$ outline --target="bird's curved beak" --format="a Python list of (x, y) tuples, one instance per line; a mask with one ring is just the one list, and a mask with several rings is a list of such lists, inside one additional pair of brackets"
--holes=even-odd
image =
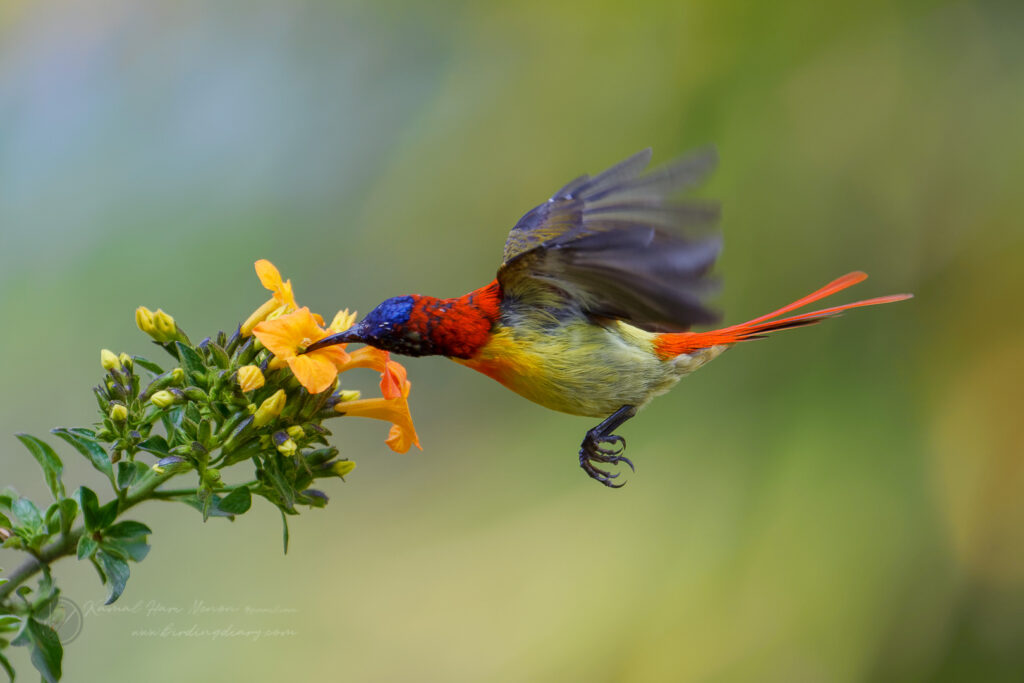
[(306, 353), (330, 346), (340, 344), (363, 341), (362, 333), (363, 329), (362, 323), (358, 323), (347, 330), (327, 336), (315, 342), (305, 349), (304, 353)]

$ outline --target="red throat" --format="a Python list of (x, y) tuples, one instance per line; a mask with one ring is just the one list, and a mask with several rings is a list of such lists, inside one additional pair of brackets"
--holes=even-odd
[(427, 296), (414, 295), (414, 303), (407, 325), (409, 330), (417, 332), (430, 344), (433, 353), (458, 358), (471, 358), (487, 341), (494, 322), (498, 319), (501, 299), (501, 289), (496, 280), (485, 286), (458, 298), (440, 299)]

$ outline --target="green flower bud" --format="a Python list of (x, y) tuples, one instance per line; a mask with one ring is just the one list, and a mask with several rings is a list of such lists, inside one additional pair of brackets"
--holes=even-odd
[(171, 384), (175, 386), (180, 386), (184, 382), (185, 376), (185, 371), (180, 367), (174, 368), (171, 372)]
[(211, 487), (216, 487), (221, 485), (221, 475), (219, 470), (215, 468), (208, 468), (205, 472), (203, 478), (204, 483)]
[(125, 405), (118, 403), (113, 403), (109, 413), (110, 418), (115, 422), (124, 422), (128, 417), (129, 413), (127, 408)]
[(118, 355), (118, 359), (122, 366), (130, 371), (133, 367), (134, 363), (132, 357), (123, 352)]
[(176, 396), (169, 391), (165, 390), (157, 391), (150, 399), (150, 402), (154, 405), (160, 408), (166, 408), (172, 405), (176, 402)]
[(118, 356), (108, 349), (101, 349), (101, 365), (105, 371), (117, 370), (121, 370), (121, 363)]
[(264, 401), (256, 410), (254, 414), (254, 422), (257, 427), (265, 426), (280, 414), (286, 403), (287, 397), (284, 391), (280, 389)]

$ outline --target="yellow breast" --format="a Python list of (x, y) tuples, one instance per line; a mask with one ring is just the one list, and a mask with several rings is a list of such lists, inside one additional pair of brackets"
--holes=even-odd
[(600, 326), (582, 318), (561, 324), (528, 324), (535, 321), (520, 321), (514, 326), (497, 326), (488, 342), (472, 359), (452, 359), (483, 373), (523, 396), (548, 408), (572, 414), (596, 417), (606, 417), (623, 405), (641, 406), (676, 383), (681, 376), (674, 363), (661, 361), (653, 351), (652, 334), (624, 323), (613, 321)]

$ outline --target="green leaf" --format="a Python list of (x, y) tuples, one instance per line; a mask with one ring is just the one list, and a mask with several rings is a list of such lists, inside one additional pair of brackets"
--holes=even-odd
[(77, 547), (77, 556), (80, 561), (88, 557), (92, 557), (98, 548), (98, 543), (95, 539), (88, 535), (84, 535), (80, 537)]
[(248, 487), (242, 486), (232, 491), (218, 503), (219, 509), (230, 514), (242, 514), (249, 510), (251, 506), (251, 493)]
[(146, 525), (140, 522), (130, 520), (126, 520), (111, 526), (103, 532), (104, 538), (123, 539), (133, 539), (152, 534), (151, 529)]
[(197, 496), (193, 495), (188, 496), (177, 499), (204, 514), (204, 521), (206, 517), (222, 517), (233, 518), (233, 514), (221, 510), (219, 506), (222, 499), (217, 494), (212, 494), (209, 499), (208, 508)]
[(136, 355), (137, 356), (132, 356), (134, 363), (144, 368), (155, 375), (160, 375), (165, 371), (158, 364)]
[(283, 527), (282, 531), (283, 545), (283, 550), (284, 554), (287, 554), (290, 537), (287, 518), (284, 510), (280, 509), (281, 518)]
[(10, 682), (13, 683), (15, 679), (15, 673), (13, 668), (8, 659), (0, 652), (0, 668), (4, 669), (8, 677)]
[(170, 455), (170, 446), (162, 435), (154, 435), (138, 444), (138, 448), (159, 456), (164, 457)]
[(31, 617), (27, 617), (22, 630), (12, 642), (13, 645), (29, 646), (31, 653), (31, 661), (47, 683), (56, 683), (62, 676), (61, 665), (63, 651), (59, 638), (53, 629)]
[(175, 344), (182, 367), (193, 377), (197, 377), (205, 372), (206, 368), (201, 357), (191, 348), (180, 342), (175, 341)]
[(18, 519), (20, 526), (35, 533), (41, 532), (44, 527), (44, 523), (42, 515), (34, 503), (25, 497), (21, 497), (14, 501), (12, 508), (12, 512)]
[(110, 604), (117, 600), (123, 592), (130, 575), (129, 565), (125, 560), (115, 556), (101, 549), (97, 552), (95, 557), (101, 566), (106, 577), (109, 589), (109, 594), (105, 604)]
[(43, 470), (47, 484), (55, 500), (59, 500), (65, 496), (65, 491), (61, 478), (63, 466), (59, 457), (50, 446), (36, 437), (26, 434), (17, 434), (16, 436), (35, 458)]
[(105, 449), (95, 440), (95, 436), (89, 430), (59, 428), (51, 430), (51, 432), (68, 443), (88, 459), (96, 469), (108, 476), (112, 476), (112, 469), (109, 455)]
[(144, 540), (138, 539), (130, 539), (128, 540), (105, 540), (100, 543), (100, 548), (114, 555), (126, 560), (130, 559), (136, 562), (142, 562), (148, 554), (151, 548)]
[(121, 461), (117, 463), (117, 472), (116, 479), (118, 487), (122, 489), (127, 489), (132, 485), (139, 481), (150, 469), (146, 464), (139, 461)]
[(81, 486), (77, 493), (79, 504), (83, 514), (84, 523), (87, 531), (95, 531), (101, 528), (100, 521), (100, 515), (98, 499), (95, 493), (87, 487)]
[(114, 499), (100, 507), (98, 513), (98, 523), (100, 524), (99, 529), (104, 529), (111, 525), (117, 517), (118, 509), (118, 501)]
[(7, 528), (13, 527), (13, 525), (8, 517), (0, 511), (0, 526)]

